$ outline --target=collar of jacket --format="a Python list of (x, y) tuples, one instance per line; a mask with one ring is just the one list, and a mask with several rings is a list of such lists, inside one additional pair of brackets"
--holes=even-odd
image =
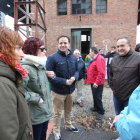
[(128, 57), (132, 55), (133, 54), (133, 50), (130, 48), (129, 52), (125, 55), (123, 56), (119, 56), (122, 57)]
[(93, 61), (97, 61), (96, 60), (100, 54), (98, 53), (95, 58), (92, 59), (91, 62)]
[[(66, 56), (66, 54), (58, 49), (58, 53), (64, 56)], [(68, 48), (69, 54), (67, 55), (71, 55), (72, 53)]]

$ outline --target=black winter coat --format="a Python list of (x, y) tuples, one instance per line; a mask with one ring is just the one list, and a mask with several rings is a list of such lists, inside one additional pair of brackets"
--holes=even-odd
[(109, 58), (107, 60), (107, 67), (110, 67), (111, 61), (115, 56), (119, 55), (118, 52), (115, 51), (114, 53), (108, 52), (105, 56), (105, 58)]
[(82, 78), (87, 79), (87, 72), (85, 67), (85, 63), (81, 58), (78, 62), (78, 66), (79, 76), (78, 80), (81, 80)]

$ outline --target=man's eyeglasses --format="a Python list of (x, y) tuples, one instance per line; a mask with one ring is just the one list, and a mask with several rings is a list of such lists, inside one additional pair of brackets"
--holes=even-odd
[(45, 49), (46, 52), (48, 50), (44, 48), (39, 48), (41, 51), (42, 53)]

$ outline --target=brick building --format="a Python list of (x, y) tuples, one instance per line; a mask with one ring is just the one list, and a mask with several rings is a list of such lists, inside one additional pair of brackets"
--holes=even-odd
[(136, 32), (138, 13), (138, 6), (139, 0), (102, 0), (47, 0), (46, 3), (46, 15), (47, 37), (47, 41), (48, 55), (56, 51), (57, 49), (57, 37), (61, 34), (66, 34), (71, 37), (71, 49), (72, 51), (76, 48), (80, 49), (83, 57), (87, 54), (91, 46), (95, 46), (99, 48), (104, 48), (105, 52), (105, 46), (109, 41), (108, 49), (109, 51), (111, 46), (116, 45), (116, 39), (121, 36), (128, 36), (132, 41), (132, 45), (135, 49), (136, 41)]
[[(132, 45), (135, 49), (136, 37), (136, 27), (140, 22), (140, 0), (45, 0), (46, 4), (46, 8), (45, 9), (46, 13), (47, 39), (48, 55), (56, 51), (57, 49), (57, 43), (56, 38), (61, 34), (66, 34), (70, 36), (71, 40), (71, 46), (72, 52), (76, 48), (80, 49), (83, 57), (87, 54), (91, 46), (96, 46), (99, 48), (104, 48), (105, 52), (105, 46), (107, 41), (109, 41), (108, 46), (109, 51), (111, 46), (116, 45), (116, 39), (121, 36), (128, 36), (132, 41)], [(14, 17), (14, 5), (13, 0), (0, 0), (0, 11), (4, 12), (4, 13)], [(25, 15), (19, 11), (18, 17), (21, 18)], [(34, 7), (33, 9), (29, 10), (32, 16), (35, 11)], [(42, 0), (37, 0), (43, 7)], [(26, 18), (21, 22), (26, 23)], [(22, 8), (26, 10), (24, 5)], [(25, 0), (17, 0), (20, 1), (27, 1)], [(11, 6), (10, 10), (8, 6)], [(30, 0), (28, 1), (34, 1)], [(139, 13), (138, 11), (139, 8)]]

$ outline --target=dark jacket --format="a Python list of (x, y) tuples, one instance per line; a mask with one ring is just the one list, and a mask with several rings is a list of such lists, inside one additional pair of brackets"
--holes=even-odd
[(102, 54), (101, 54), (105, 59), (106, 55)]
[(64, 53), (59, 50), (58, 51), (50, 55), (47, 60), (46, 65), (46, 70), (50, 71), (54, 71), (56, 75), (56, 77), (55, 78), (51, 80), (51, 90), (56, 93), (61, 94), (71, 94), (75, 89), (75, 82), (72, 82), (74, 83), (70, 86), (67, 86), (66, 84), (66, 80), (71, 78), (72, 76), (75, 77), (76, 80), (78, 80), (79, 74), (77, 64), (77, 60), (75, 55), (71, 53), (70, 49), (69, 52), (70, 52), (66, 57), (65, 53)]
[(111, 62), (114, 57), (118, 55), (119, 55), (118, 52), (115, 51), (114, 53), (108, 52), (105, 56), (105, 58), (109, 58), (107, 60), (107, 67), (110, 67)]
[(130, 49), (130, 51), (125, 56), (121, 56), (119, 55), (114, 58), (113, 59), (110, 66), (109, 84), (111, 88), (113, 90), (114, 96), (118, 99), (116, 100), (123, 101), (128, 101), (130, 96), (135, 89), (140, 83), (140, 57), (139, 53), (135, 52)]
[(85, 66), (85, 62), (80, 58), (78, 61), (78, 66), (79, 76), (78, 80), (81, 80), (82, 78), (86, 79), (87, 77), (87, 72)]
[(30, 120), (29, 111), (27, 103), (25, 99), (23, 84), (23, 80), (21, 75), (17, 70), (13, 71), (11, 67), (6, 64), (0, 59), (0, 115), (1, 113), (0, 122), (0, 140), (31, 140), (33, 139), (32, 132), (32, 126)]

